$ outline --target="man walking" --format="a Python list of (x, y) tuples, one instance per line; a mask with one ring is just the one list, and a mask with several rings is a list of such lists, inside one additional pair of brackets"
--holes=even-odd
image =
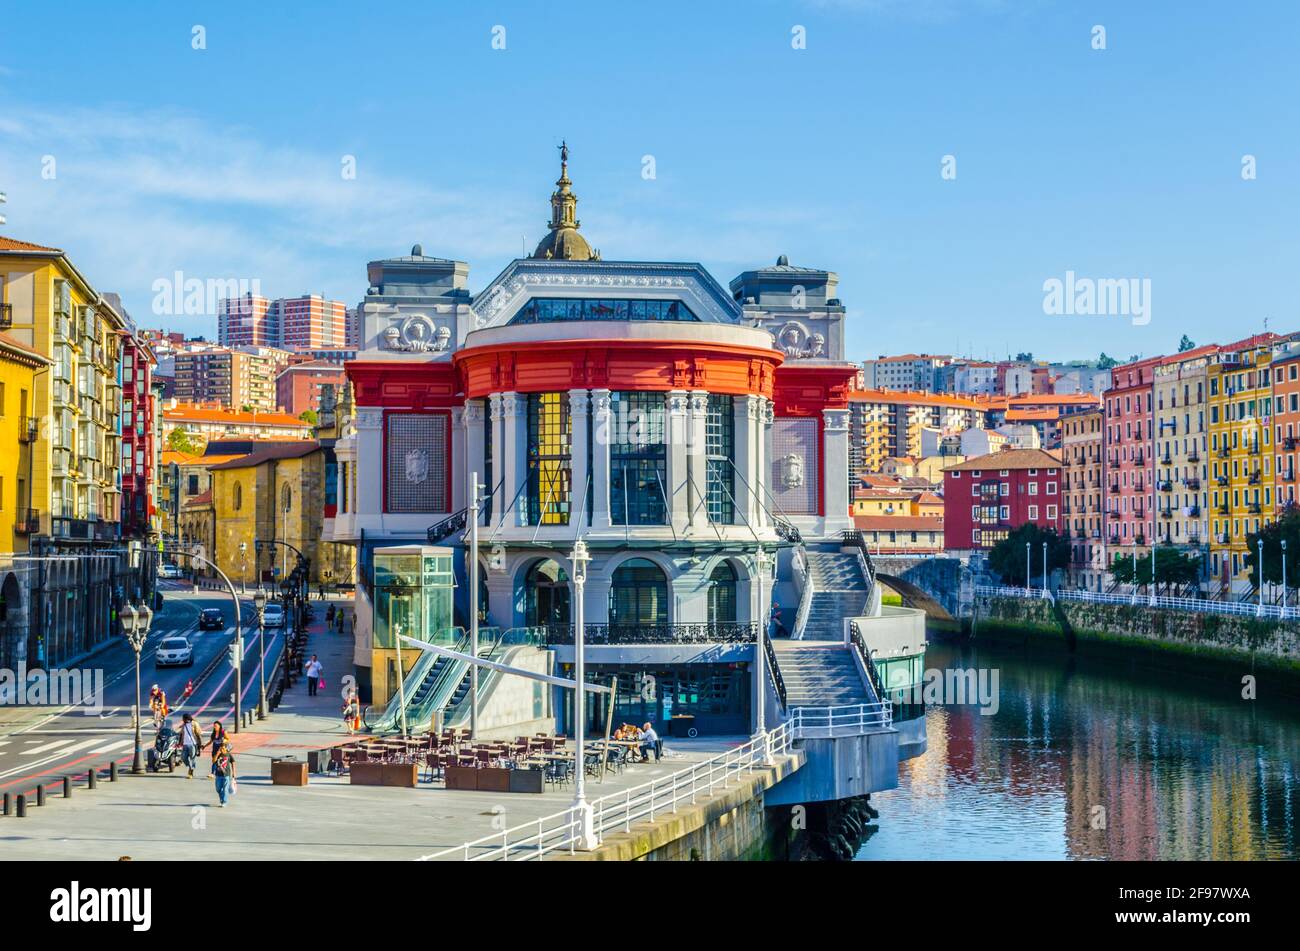
[(181, 734), (182, 744), (182, 757), (188, 771), (187, 778), (193, 779), (197, 758), (203, 747), (203, 742), (200, 728), (190, 713), (184, 713), (182, 720)]
[(304, 671), (308, 681), (308, 695), (313, 697), (317, 695), (318, 687), (323, 668), (318, 659), (317, 655), (313, 654), (310, 660), (306, 665)]

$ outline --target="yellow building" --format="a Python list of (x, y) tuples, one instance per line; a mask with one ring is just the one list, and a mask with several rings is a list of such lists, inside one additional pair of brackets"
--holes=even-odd
[(19, 553), (28, 551), (28, 538), (40, 525), (30, 491), (33, 477), (33, 446), (39, 435), (39, 417), (32, 413), (36, 376), (50, 367), (51, 361), (7, 334), (0, 332), (0, 447), (5, 447), (0, 453), (0, 553)]
[(1239, 593), (1248, 588), (1247, 536), (1273, 519), (1271, 430), (1272, 388), (1270, 366), (1274, 355), (1270, 347), (1262, 346), (1224, 355), (1223, 361), (1206, 368), (1209, 392), (1211, 562), (1212, 577), (1225, 587)]
[[(309, 579), (314, 585), (327, 577), (336, 578), (347, 572), (353, 551), (347, 546), (321, 541), (324, 508), (325, 453), (316, 441), (270, 443), (245, 456), (209, 467), (214, 525), (210, 557), (235, 583), (279, 582), (296, 566), (296, 557), (281, 541), (302, 552), (310, 561)], [(259, 553), (257, 542), (264, 543)]]

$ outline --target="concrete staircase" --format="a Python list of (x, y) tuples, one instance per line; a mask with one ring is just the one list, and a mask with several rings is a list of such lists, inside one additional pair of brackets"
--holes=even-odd
[(772, 640), (785, 689), (787, 709), (803, 706), (818, 707), (871, 703), (876, 699), (868, 685), (863, 680), (848, 647), (838, 643), (814, 642), (790, 640)]
[(803, 640), (816, 641), (840, 641), (843, 637), (843, 618), (863, 615), (868, 601), (869, 587), (856, 555), (835, 550), (807, 549), (805, 553), (814, 590)]

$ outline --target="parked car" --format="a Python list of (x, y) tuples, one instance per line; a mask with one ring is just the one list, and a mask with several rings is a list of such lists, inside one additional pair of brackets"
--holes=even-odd
[(167, 637), (162, 640), (155, 655), (155, 662), (157, 667), (172, 666), (193, 666), (193, 650), (189, 640), (183, 637)]
[(223, 612), (218, 608), (203, 608), (199, 616), (198, 625), (199, 630), (205, 630), (209, 629), (220, 630), (226, 627)]
[(271, 601), (266, 604), (263, 611), (263, 623), (266, 628), (284, 628), (285, 616), (283, 606), (278, 602)]
[(158, 577), (165, 579), (179, 579), (184, 576), (179, 566), (169, 563), (162, 563), (158, 569)]

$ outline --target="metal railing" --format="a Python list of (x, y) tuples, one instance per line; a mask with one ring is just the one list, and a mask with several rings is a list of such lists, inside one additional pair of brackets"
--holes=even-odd
[[(1210, 614), (1289, 619), (1300, 618), (1300, 606), (1264, 603), (1261, 607), (1256, 601), (1219, 601), (1206, 599), (1145, 595), (1137, 593), (1115, 593), (1060, 589), (1047, 595), (1057, 600), (1128, 605), (1138, 604), (1143, 606)], [(1022, 587), (998, 586), (976, 586), (976, 594), (1022, 598), (1043, 598), (1042, 589), (1026, 589)]]
[(797, 707), (791, 710), (789, 722), (794, 739), (832, 738), (864, 735), (892, 728), (893, 704), (887, 700), (872, 703), (827, 707)]
[(781, 708), (784, 712), (787, 706), (787, 693), (783, 677), (780, 670), (778, 658), (771, 637), (765, 637), (763, 641), (768, 673), (771, 678), (779, 700)]
[(799, 588), (800, 594), (794, 624), (790, 634), (793, 639), (803, 639), (811, 609), (813, 595), (817, 592), (805, 549), (800, 546), (795, 549), (793, 565), (796, 579), (800, 581)]
[[(758, 622), (700, 622), (696, 623), (633, 624), (617, 624), (595, 623), (584, 625), (584, 641), (586, 645), (619, 644), (664, 644), (749, 643), (757, 640)], [(545, 643), (552, 645), (573, 644), (575, 628), (571, 625), (545, 625)]]
[[(708, 759), (661, 778), (591, 801), (597, 842), (610, 834), (630, 831), (634, 824), (677, 812), (682, 804), (695, 805), (699, 799), (769, 764), (770, 757), (787, 754), (795, 737), (791, 723), (784, 723), (763, 735)], [(574, 854), (578, 843), (580, 824), (576, 811), (572, 807), (460, 845), (425, 855), (417, 860), (512, 861), (542, 860), (546, 855), (560, 852)]]

